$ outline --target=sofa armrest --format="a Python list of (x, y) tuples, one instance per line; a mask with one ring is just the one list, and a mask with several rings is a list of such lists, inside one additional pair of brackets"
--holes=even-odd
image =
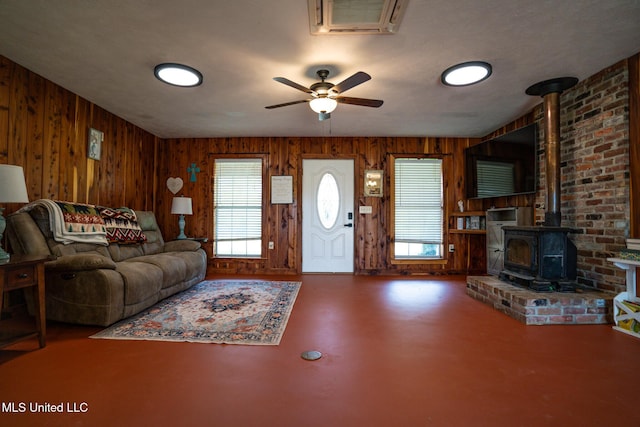
[(201, 244), (197, 241), (193, 240), (184, 239), (182, 240), (176, 240), (165, 242), (163, 251), (166, 252), (196, 251), (201, 248)]
[(59, 257), (57, 259), (45, 263), (46, 268), (51, 271), (83, 271), (101, 269), (115, 269), (116, 265), (114, 261), (104, 256), (96, 254), (81, 254), (67, 255)]

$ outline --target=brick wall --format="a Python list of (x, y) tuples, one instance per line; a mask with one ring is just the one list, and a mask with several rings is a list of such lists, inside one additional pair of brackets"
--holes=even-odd
[[(562, 225), (580, 230), (571, 236), (578, 249), (578, 283), (616, 292), (625, 291), (625, 278), (623, 273), (606, 260), (625, 246), (625, 240), (629, 235), (630, 202), (629, 197), (629, 102), (627, 61), (622, 61), (581, 82), (561, 95), (560, 125), (561, 129), (561, 203)], [(536, 221), (539, 225), (544, 221), (545, 199), (544, 129), (542, 103), (534, 111), (540, 134), (539, 189), (536, 199)]]

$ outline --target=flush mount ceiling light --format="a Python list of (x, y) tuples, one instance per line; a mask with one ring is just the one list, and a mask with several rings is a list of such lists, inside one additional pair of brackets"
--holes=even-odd
[(480, 61), (471, 61), (469, 62), (461, 63), (448, 68), (442, 73), (441, 78), (442, 83), (448, 86), (466, 86), (478, 83), (488, 78), (492, 72), (492, 68), (490, 64)]
[(165, 63), (155, 66), (154, 73), (156, 78), (168, 84), (183, 87), (193, 87), (202, 84), (203, 80), (202, 74), (194, 68), (182, 64), (172, 63)]

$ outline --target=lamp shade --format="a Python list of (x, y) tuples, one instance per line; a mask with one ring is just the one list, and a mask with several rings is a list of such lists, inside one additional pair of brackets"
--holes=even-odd
[(0, 167), (0, 203), (27, 203), (29, 202), (24, 175), (23, 168), (20, 166), (1, 164)]
[(182, 196), (180, 197), (174, 197), (172, 202), (171, 213), (174, 214), (188, 215), (192, 215), (192, 199), (187, 197)]

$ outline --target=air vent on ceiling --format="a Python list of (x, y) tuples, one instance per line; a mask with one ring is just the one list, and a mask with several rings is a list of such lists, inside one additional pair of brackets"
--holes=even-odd
[(308, 0), (310, 31), (312, 35), (339, 34), (391, 34), (397, 32), (398, 28), (406, 7), (408, 0)]

